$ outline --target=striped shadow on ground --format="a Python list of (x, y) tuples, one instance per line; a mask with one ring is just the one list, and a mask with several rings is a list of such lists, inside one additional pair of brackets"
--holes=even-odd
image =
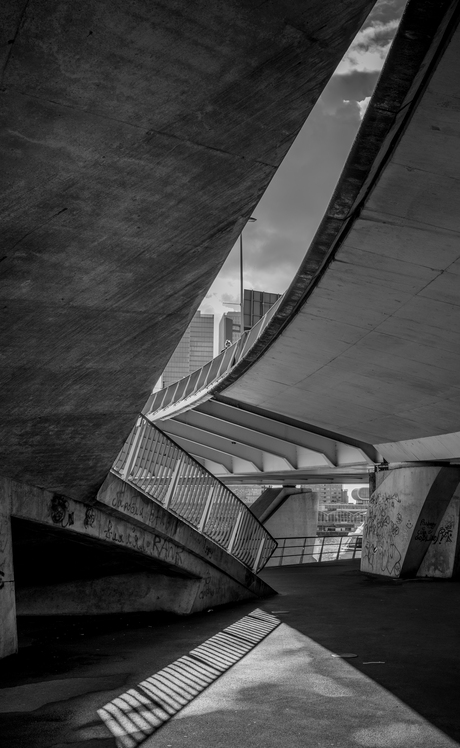
[(206, 641), (182, 657), (99, 709), (98, 714), (114, 737), (118, 748), (134, 748), (154, 732), (251, 650), (280, 624), (280, 619), (257, 608), (249, 614)]

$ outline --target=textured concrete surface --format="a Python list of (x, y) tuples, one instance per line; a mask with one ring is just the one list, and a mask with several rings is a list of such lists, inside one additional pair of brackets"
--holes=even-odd
[(460, 499), (460, 471), (459, 467), (421, 466), (382, 471), (376, 474), (376, 489), (370, 497), (369, 508), (363, 530), (361, 570), (365, 572), (393, 577), (436, 576), (451, 577), (454, 573), (459, 552), (458, 543), (458, 507)]
[(86, 615), (163, 610), (187, 614), (213, 606), (272, 594), (271, 588), (245, 566), (214, 543), (112, 474), (104, 484), (105, 488), (100, 502), (90, 505), (3, 478), (0, 483), (0, 505), (4, 507), (0, 551), (0, 657), (4, 657), (16, 650), (15, 602), (20, 615)]
[(347, 47), (372, 6), (374, 0), (348, 0), (340, 5), (322, 0), (253, 3), (243, 0), (215, 4), (208, 0), (163, 2), (110, 0), (92, 0), (81, 6), (69, 0), (9, 0), (0, 6), (2, 123), (0, 133), (2, 222), (0, 227), (2, 270), (0, 289), (2, 328), (0, 455), (3, 475), (79, 498), (95, 494), (159, 375), (245, 223)]
[[(453, 748), (460, 745), (460, 726), (458, 721), (459, 679), (458, 619), (460, 614), (460, 585), (449, 581), (376, 581), (360, 574), (357, 562), (264, 571), (262, 576), (281, 593), (259, 606), (276, 613), (284, 625), (143, 745), (149, 748), (190, 748), (222, 748), (235, 745), (277, 747), (281, 745), (347, 748)], [(10, 748), (115, 747), (115, 743), (95, 717), (97, 708), (168, 664), (254, 608), (252, 602), (183, 619), (148, 616), (114, 617), (97, 621), (23, 621), (20, 628), (20, 654), (3, 662), (0, 725), (2, 738)], [(348, 661), (331, 657), (332, 653), (355, 653), (357, 657)]]

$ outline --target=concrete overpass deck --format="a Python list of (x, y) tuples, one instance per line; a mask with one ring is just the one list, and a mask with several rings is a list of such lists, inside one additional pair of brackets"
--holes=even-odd
[[(368, 458), (392, 462), (460, 459), (459, 316), (459, 150), (460, 114), (457, 79), (460, 57), (459, 7), (457, 2), (409, 2), (346, 166), (321, 225), (292, 284), (269, 318), (241, 344), (245, 350), (225, 351), (231, 365), (222, 367), (200, 391), (200, 374), (177, 386), (176, 392), (156, 394), (149, 404), (151, 419), (163, 419), (164, 427), (192, 441), (192, 428), (199, 443), (206, 445), (206, 436), (199, 438), (204, 415), (225, 407), (301, 426), (362, 450)], [(220, 433), (229, 440), (228, 427), (225, 423)], [(365, 460), (354, 459), (365, 470)], [(278, 476), (282, 469), (279, 465), (273, 469)]]
[(0, 7), (1, 100), (0, 145), (1, 161), (0, 285), (1, 331), (0, 384), (2, 419), (0, 426), (0, 475), (82, 500), (94, 497), (154, 385), (244, 225), (327, 82), (372, 7), (374, 0), (349, 0), (340, 4), (324, 0), (271, 0), (261, 3), (233, 0), (222, 5), (206, 1), (93, 0), (82, 5), (68, 0), (6, 0)]
[[(460, 585), (454, 582), (381, 582), (362, 576), (354, 562), (265, 570), (262, 578), (280, 593), (260, 606), (269, 611), (276, 611), (282, 625), (143, 744), (144, 748), (190, 748), (222, 748), (235, 745), (275, 748), (288, 743), (295, 748), (339, 746), (343, 748), (457, 748), (460, 744), (458, 715), (459, 681), (458, 618), (460, 614)], [(114, 748), (115, 740), (95, 714), (100, 707), (253, 610), (255, 604), (248, 602), (233, 608), (203, 612), (185, 620), (153, 614), (89, 620), (28, 619), (21, 621), (19, 658), (3, 661), (0, 695), (0, 730), (8, 748), (47, 748), (51, 745), (91, 748)], [(333, 659), (332, 653), (356, 653), (355, 659)]]

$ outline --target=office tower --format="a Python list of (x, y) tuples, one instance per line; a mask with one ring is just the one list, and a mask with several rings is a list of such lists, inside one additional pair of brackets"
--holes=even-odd
[(219, 352), (237, 341), (241, 335), (241, 315), (239, 311), (233, 311), (224, 313), (219, 324)]
[(213, 341), (214, 315), (202, 314), (199, 310), (193, 318), (167, 365), (162, 375), (163, 387), (166, 387), (193, 372), (201, 367), (213, 358)]
[(244, 330), (251, 329), (266, 313), (280, 297), (280, 295), (263, 291), (257, 291), (249, 289), (244, 289)]

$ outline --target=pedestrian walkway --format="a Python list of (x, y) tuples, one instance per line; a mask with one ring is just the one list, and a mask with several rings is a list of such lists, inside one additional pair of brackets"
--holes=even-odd
[[(147, 748), (218, 748), (236, 747), (345, 748), (453, 748), (460, 746), (458, 621), (460, 613), (460, 583), (445, 581), (380, 582), (359, 573), (358, 562), (342, 561), (332, 564), (276, 568), (262, 572), (263, 578), (280, 593), (259, 606), (282, 621), (266, 638), (140, 745)], [(8, 748), (115, 748), (115, 740), (97, 714), (98, 709), (159, 671), (249, 613), (255, 606), (246, 603), (186, 618), (149, 616), (124, 616), (96, 621), (29, 621), (21, 624), (23, 644), (19, 657), (5, 661), (0, 694), (0, 733)], [(353, 654), (357, 657), (341, 658), (336, 654)]]

